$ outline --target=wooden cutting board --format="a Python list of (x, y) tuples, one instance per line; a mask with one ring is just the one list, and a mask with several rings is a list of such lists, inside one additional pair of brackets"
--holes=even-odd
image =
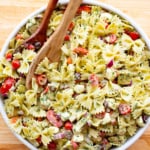
[[(10, 33), (22, 19), (28, 15), (35, 10), (47, 4), (48, 0), (0, 0), (0, 49), (1, 49), (6, 39)], [(131, 17), (140, 25), (150, 38), (150, 0), (124, 0), (126, 1), (118, 0), (98, 0), (104, 2), (118, 8)], [(16, 139), (7, 127), (3, 120), (1, 116), (0, 117), (0, 150), (29, 150), (20, 141)], [(150, 127), (137, 142), (131, 146), (128, 150), (150, 150)]]

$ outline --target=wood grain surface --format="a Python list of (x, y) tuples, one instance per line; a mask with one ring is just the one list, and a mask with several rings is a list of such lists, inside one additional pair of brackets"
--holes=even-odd
[[(35, 10), (47, 4), (48, 0), (0, 0), (0, 49), (1, 49), (6, 39), (10, 33), (22, 19), (28, 15)], [(120, 9), (122, 11), (134, 19), (143, 29), (150, 38), (150, 0), (124, 0), (126, 1), (118, 0), (98, 0), (104, 2), (113, 6)], [(0, 115), (0, 150), (29, 150), (18, 140), (17, 140), (8, 128)], [(137, 142), (131, 146), (128, 150), (150, 150), (150, 127)]]

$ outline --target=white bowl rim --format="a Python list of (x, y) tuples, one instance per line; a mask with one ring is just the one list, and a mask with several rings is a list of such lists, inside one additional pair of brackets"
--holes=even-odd
[[(115, 13), (122, 17), (123, 18), (129, 21), (130, 24), (135, 27), (135, 29), (139, 32), (141, 36), (144, 40), (149, 50), (150, 50), (150, 41), (148, 37), (138, 24), (131, 18), (125, 14), (121, 11), (116, 8), (105, 3), (100, 2), (96, 0), (83, 0), (83, 3), (85, 3), (93, 5), (97, 5), (105, 9)], [(17, 26), (11, 33), (6, 40), (0, 54), (0, 59), (3, 55), (4, 56), (6, 49), (7, 51), (8, 45), (9, 43), (12, 38), (16, 35), (19, 30), (27, 21), (28, 20), (33, 17), (45, 10), (46, 6), (44, 6), (39, 9), (35, 11), (28, 16), (20, 22)], [(13, 131), (10, 126), (7, 115), (4, 109), (4, 106), (3, 101), (0, 97), (0, 112), (2, 116), (3, 119), (8, 127), (14, 135), (16, 137), (25, 145), (30, 149), (33, 150), (37, 150), (37, 148), (35, 147), (21, 136)], [(121, 146), (117, 148), (111, 149), (114, 150), (125, 150), (133, 144), (136, 140), (140, 138), (140, 137), (145, 131), (149, 126), (150, 122), (150, 116), (148, 120), (148, 121), (144, 127), (138, 130), (134, 136), (130, 138)], [(69, 0), (59, 0), (59, 4), (67, 4)]]

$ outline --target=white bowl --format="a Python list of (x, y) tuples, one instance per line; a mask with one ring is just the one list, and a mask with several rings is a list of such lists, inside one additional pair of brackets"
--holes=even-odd
[[(107, 10), (109, 10), (117, 14), (123, 18), (129, 21), (130, 24), (139, 32), (141, 36), (145, 41), (146, 44), (150, 51), (150, 40), (149, 40), (147, 35), (144, 32), (137, 24), (137, 23), (132, 20), (134, 19), (132, 19), (125, 14), (123, 13), (119, 10), (107, 4), (102, 3), (95, 0), (83, 0), (83, 3), (95, 5), (97, 5)], [(43, 7), (34, 12), (24, 19), (22, 21), (14, 30), (9, 36), (4, 45), (0, 54), (0, 57), (4, 55), (8, 47), (10, 40), (14, 37), (21, 27), (25, 25), (28, 20), (38, 14), (44, 11), (46, 7)], [(7, 115), (4, 109), (4, 104), (2, 99), (0, 99), (0, 111), (3, 118), (7, 125), (15, 136), (24, 144), (30, 149), (33, 150), (37, 150), (37, 148), (35, 147), (30, 143), (26, 140), (24, 139), (19, 135), (13, 131), (11, 129), (9, 124)], [(137, 133), (132, 137), (127, 140), (122, 146), (114, 149), (112, 150), (124, 150), (131, 146), (145, 131), (148, 127), (150, 123), (150, 118), (149, 118), (146, 124), (143, 128), (139, 129)], [(61, 4), (65, 4), (68, 3), (68, 0), (59, 0), (60, 5)]]

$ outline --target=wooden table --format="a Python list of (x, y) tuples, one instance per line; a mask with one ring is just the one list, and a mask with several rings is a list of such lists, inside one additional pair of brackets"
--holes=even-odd
[[(16, 26), (22, 19), (35, 10), (47, 4), (48, 0), (0, 0), (0, 50), (9, 34)], [(98, 0), (112, 5), (118, 8), (128, 15), (132, 17), (143, 29), (147, 34), (150, 38), (150, 0), (124, 0), (126, 1), (118, 0)], [(17, 140), (9, 130), (6, 125), (2, 119), (1, 115), (0, 118), (0, 150), (29, 150), (21, 142)], [(144, 134), (135, 144), (131, 146), (128, 150), (150, 150), (150, 127)]]

